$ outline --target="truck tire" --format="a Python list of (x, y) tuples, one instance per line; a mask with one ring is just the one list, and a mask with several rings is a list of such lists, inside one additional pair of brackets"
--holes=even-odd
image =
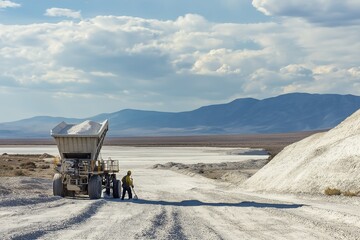
[(102, 184), (101, 177), (97, 175), (94, 175), (90, 177), (88, 185), (88, 192), (90, 199), (97, 199), (101, 198), (102, 186)]
[(53, 178), (53, 195), (55, 196), (59, 196), (63, 197), (65, 196), (64, 191), (64, 189), (62, 181), (62, 175), (58, 173), (56, 173)]
[(106, 193), (109, 197), (110, 193), (110, 188), (111, 190), (110, 183), (110, 176), (107, 174), (105, 177), (105, 183)]
[(113, 197), (116, 198), (120, 198), (121, 192), (121, 185), (120, 180), (118, 180), (114, 179), (113, 186)]

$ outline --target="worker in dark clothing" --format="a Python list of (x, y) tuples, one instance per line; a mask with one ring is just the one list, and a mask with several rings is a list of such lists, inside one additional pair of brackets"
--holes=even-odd
[(124, 199), (126, 192), (128, 192), (129, 199), (132, 199), (132, 192), (131, 188), (134, 188), (132, 176), (131, 178), (131, 171), (129, 170), (126, 175), (122, 178), (122, 183), (123, 191), (121, 200), (125, 200)]

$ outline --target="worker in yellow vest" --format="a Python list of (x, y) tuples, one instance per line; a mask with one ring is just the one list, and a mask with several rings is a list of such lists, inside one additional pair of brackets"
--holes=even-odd
[(134, 188), (132, 176), (131, 178), (131, 171), (129, 170), (126, 175), (122, 178), (122, 183), (123, 191), (121, 200), (125, 200), (124, 199), (126, 192), (128, 192), (129, 199), (132, 199), (132, 192), (131, 188)]

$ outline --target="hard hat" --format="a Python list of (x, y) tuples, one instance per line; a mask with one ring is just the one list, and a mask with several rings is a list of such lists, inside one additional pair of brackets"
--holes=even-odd
[(131, 175), (131, 171), (129, 170), (127, 173), (127, 175)]

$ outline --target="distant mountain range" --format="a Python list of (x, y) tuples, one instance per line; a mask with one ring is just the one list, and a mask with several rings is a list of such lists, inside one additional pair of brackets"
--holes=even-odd
[(326, 129), (333, 127), (360, 108), (360, 97), (352, 95), (324, 94), (291, 93), (261, 100), (250, 98), (237, 99), (229, 103), (207, 106), (191, 111), (175, 113), (167, 112), (147, 111), (127, 109), (112, 113), (104, 113), (84, 119), (40, 116), (22, 120), (0, 124), (0, 138), (36, 138), (49, 137), (50, 129), (62, 121), (69, 123), (78, 123), (87, 119), (100, 122), (108, 118), (110, 125), (108, 136), (172, 136), (195, 135), (234, 134), (273, 133), (279, 133)]

